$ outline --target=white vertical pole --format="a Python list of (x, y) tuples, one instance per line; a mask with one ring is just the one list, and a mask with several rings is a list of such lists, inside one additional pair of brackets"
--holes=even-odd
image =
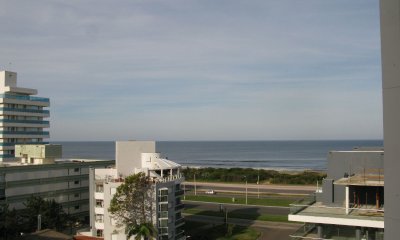
[(345, 194), (346, 194), (345, 198), (346, 214), (347, 216), (349, 213), (349, 186), (346, 186), (345, 189)]
[(196, 181), (196, 177), (194, 173), (194, 186), (195, 192), (195, 196), (197, 196), (197, 190)]
[(247, 178), (246, 180), (246, 206), (248, 203), (248, 193), (247, 182)]
[(258, 178), (257, 182), (258, 192), (258, 200), (260, 198), (260, 194), (259, 181), (260, 181), (259, 178), (259, 168), (258, 171)]

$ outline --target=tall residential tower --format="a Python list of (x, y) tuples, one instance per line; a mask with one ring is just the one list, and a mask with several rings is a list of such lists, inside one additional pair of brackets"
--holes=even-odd
[(0, 162), (14, 160), (15, 148), (15, 144), (41, 144), (45, 138), (49, 138), (49, 131), (43, 131), (44, 128), (49, 128), (49, 121), (44, 120), (49, 117), (49, 110), (45, 109), (51, 104), (48, 98), (44, 98), (32, 96), (37, 94), (37, 90), (35, 89), (17, 87), (17, 73), (8, 71), (0, 71)]

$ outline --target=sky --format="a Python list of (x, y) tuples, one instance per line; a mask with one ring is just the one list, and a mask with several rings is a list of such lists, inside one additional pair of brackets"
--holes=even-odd
[(333, 1), (307, 0), (130, 0), (122, 1), (82, 0), (0, 0), (0, 69), (18, 72), (18, 86), (38, 89), (38, 96), (49, 97), (51, 102), (51, 141), (102, 140), (285, 140), (356, 139), (383, 139), (379, 12), (379, 0), (337, 0)]

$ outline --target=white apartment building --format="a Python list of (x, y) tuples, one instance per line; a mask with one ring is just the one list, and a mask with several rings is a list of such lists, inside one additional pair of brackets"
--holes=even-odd
[(384, 177), (383, 164), (384, 154), (383, 149), (375, 148), (358, 148), (351, 151), (331, 151), (328, 155), (328, 171), (327, 176), (322, 182), (322, 187), (317, 189), (315, 193), (304, 199), (299, 200), (291, 205), (290, 213), (288, 217), (289, 221), (303, 222), (306, 224), (296, 232), (291, 235), (292, 239), (310, 239), (321, 240), (325, 239), (368, 240), (384, 240)]
[(50, 107), (50, 102), (48, 98), (35, 97), (37, 89), (23, 88), (17, 86), (17, 73), (8, 71), (0, 71), (0, 162), (14, 160), (14, 148), (15, 144), (28, 144), (32, 143), (37, 144), (44, 143), (42, 139), (49, 138), (49, 131), (43, 131), (44, 128), (49, 128), (49, 121), (44, 120), (49, 117), (49, 110), (45, 108)]
[(113, 219), (108, 212), (111, 200), (117, 189), (124, 181), (124, 177), (142, 172), (152, 179), (154, 189), (154, 201), (153, 224), (157, 228), (159, 240), (182, 239), (186, 239), (183, 228), (184, 224), (182, 213), (184, 206), (180, 199), (184, 192), (180, 186), (184, 179), (180, 172), (180, 165), (164, 158), (161, 158), (160, 154), (155, 152), (155, 141), (121, 141), (116, 143), (116, 167), (105, 169), (92, 169), (90, 173), (90, 210), (91, 228), (90, 232), (81, 232), (80, 235), (92, 236), (93, 239), (101, 238), (107, 240), (126, 240), (124, 227), (118, 227), (116, 219)]

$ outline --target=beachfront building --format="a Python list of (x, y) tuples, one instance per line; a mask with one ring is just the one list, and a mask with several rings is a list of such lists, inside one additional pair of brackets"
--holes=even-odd
[(49, 137), (49, 132), (42, 130), (49, 127), (49, 121), (44, 120), (49, 117), (49, 110), (45, 108), (49, 107), (50, 103), (48, 98), (36, 97), (32, 95), (37, 95), (37, 89), (23, 88), (17, 86), (17, 73), (8, 71), (0, 71), (0, 162), (14, 160), (15, 144), (35, 144), (46, 143), (42, 140)]
[(25, 208), (24, 202), (32, 196), (38, 196), (47, 199), (53, 199), (62, 206), (65, 212), (81, 219), (89, 219), (89, 168), (102, 168), (114, 165), (115, 161), (93, 160), (71, 160), (55, 160), (61, 157), (61, 146), (49, 144), (41, 145), (33, 145), (16, 145), (16, 154), (18, 161), (3, 163), (0, 167), (0, 204), (7, 204), (10, 209), (21, 209)]
[(123, 183), (126, 176), (142, 172), (151, 178), (153, 190), (153, 210), (153, 223), (157, 230), (159, 240), (180, 239), (186, 239), (185, 234), (183, 229), (184, 223), (182, 212), (184, 206), (180, 199), (184, 192), (181, 188), (181, 184), (184, 179), (180, 172), (181, 165), (161, 157), (160, 154), (155, 152), (155, 141), (120, 141), (116, 143), (116, 167), (104, 169), (91, 169), (90, 174), (90, 231), (79, 233), (78, 239), (83, 236), (90, 236), (94, 239), (100, 238), (108, 240), (126, 240), (126, 236), (124, 226), (119, 226), (118, 220), (111, 217), (108, 211), (111, 199), (116, 192), (117, 187)]
[(382, 148), (356, 148), (351, 151), (331, 151), (328, 155), (328, 169), (327, 176), (322, 182), (322, 187), (318, 188), (315, 193), (306, 198), (291, 204), (289, 217), (289, 221), (303, 222), (306, 224), (296, 232), (290, 236), (294, 239), (328, 239), (383, 240), (384, 234), (384, 177), (383, 166), (384, 153)]

